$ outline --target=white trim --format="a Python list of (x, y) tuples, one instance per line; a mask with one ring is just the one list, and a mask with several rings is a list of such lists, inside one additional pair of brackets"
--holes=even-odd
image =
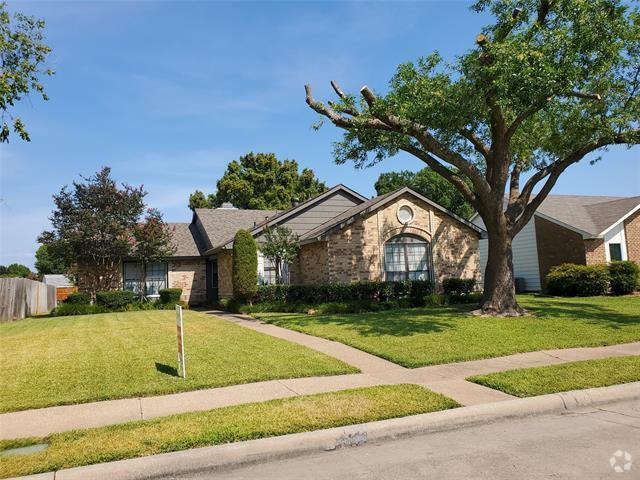
[[(621, 252), (621, 260), (628, 260), (625, 230), (622, 222), (615, 224), (609, 232), (604, 238), (605, 256), (606, 262), (611, 262), (610, 247), (609, 249), (610, 244), (619, 244)], [(617, 230), (614, 228), (617, 227)]]
[(600, 233), (597, 237), (601, 237), (606, 234), (618, 224), (622, 222), (628, 218), (630, 216), (640, 209), (640, 204), (639, 204), (622, 217)]

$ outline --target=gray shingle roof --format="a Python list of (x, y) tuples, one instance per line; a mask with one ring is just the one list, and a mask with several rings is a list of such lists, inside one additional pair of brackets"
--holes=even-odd
[(640, 196), (627, 197), (588, 196), (566, 195), (549, 195), (542, 203), (538, 209), (539, 212), (593, 236), (597, 236), (613, 225), (640, 204)]
[(176, 252), (172, 255), (175, 257), (183, 257), (200, 256), (201, 252), (197, 243), (198, 233), (194, 225), (187, 223), (168, 223), (169, 228), (173, 229), (172, 234), (173, 241), (176, 247)]
[(259, 224), (269, 217), (276, 215), (279, 212), (275, 210), (249, 210), (230, 208), (218, 208), (216, 209), (196, 209), (195, 213), (202, 223), (207, 238), (203, 239), (205, 250), (216, 247), (232, 238), (239, 229), (253, 230), (254, 224)]

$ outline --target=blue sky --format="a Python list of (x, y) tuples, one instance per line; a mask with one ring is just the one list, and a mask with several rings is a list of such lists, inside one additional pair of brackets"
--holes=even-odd
[[(329, 81), (336, 78), (346, 90), (356, 91), (364, 84), (383, 91), (397, 64), (437, 50), (447, 59), (466, 50), (487, 18), (469, 11), (469, 2), (233, 2), (153, 2), (149, 1), (43, 2), (9, 2), (9, 7), (46, 19), (47, 42), (54, 48), (49, 64), (58, 74), (46, 80), (49, 103), (33, 97), (20, 105), (17, 112), (27, 125), (33, 141), (26, 143), (15, 139), (1, 146), (0, 265), (19, 261), (32, 267), (37, 235), (48, 226), (52, 194), (81, 175), (90, 175), (104, 165), (111, 165), (115, 179), (146, 187), (148, 204), (161, 209), (169, 221), (189, 221), (188, 194), (197, 188), (210, 193), (228, 162), (249, 151), (275, 152), (280, 158), (295, 158), (303, 166), (310, 167), (328, 184), (344, 183), (366, 195), (374, 194), (373, 184), (381, 171), (421, 168), (420, 163), (405, 156), (387, 160), (375, 168), (357, 171), (350, 165), (333, 164), (330, 143), (341, 136), (337, 129), (329, 125), (316, 132), (309, 127), (318, 117), (305, 105), (303, 84), (312, 82), (317, 98), (330, 97)], [(601, 154), (604, 160), (591, 167), (586, 161), (569, 169), (552, 193), (607, 195), (640, 195), (640, 148), (630, 150), (617, 148)]]

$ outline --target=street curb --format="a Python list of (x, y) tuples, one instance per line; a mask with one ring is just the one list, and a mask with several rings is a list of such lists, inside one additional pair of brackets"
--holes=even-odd
[(24, 477), (18, 477), (8, 480), (86, 480), (147, 480), (203, 471), (211, 471), (314, 453), (387, 440), (462, 428), (508, 419), (519, 418), (536, 415), (567, 412), (608, 403), (640, 399), (640, 381), (628, 384), (551, 394), (535, 397), (503, 401), (368, 423), (214, 446), (80, 467)]

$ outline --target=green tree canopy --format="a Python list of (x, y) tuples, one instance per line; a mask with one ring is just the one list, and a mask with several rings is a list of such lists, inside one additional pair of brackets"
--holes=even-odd
[(395, 172), (381, 173), (375, 184), (375, 188), (378, 195), (394, 191), (402, 187), (407, 186), (460, 216), (468, 220), (474, 213), (473, 207), (467, 202), (463, 194), (444, 178), (431, 169), (427, 167), (417, 172), (413, 172), (406, 170)]
[(16, 263), (5, 266), (0, 266), (0, 275), (7, 277), (20, 277), (25, 278), (29, 277), (33, 274), (28, 267), (21, 264)]
[[(315, 99), (310, 85), (305, 86), (307, 105), (344, 131), (343, 139), (334, 145), (337, 163), (352, 162), (358, 167), (372, 165), (400, 152), (406, 152), (418, 158), (457, 188), (484, 221), (489, 241), (488, 262), (484, 277), (483, 314), (523, 314), (515, 298), (512, 257), (512, 239), (527, 223), (565, 170), (591, 153), (611, 145), (637, 145), (640, 141), (640, 11), (621, 0), (479, 0), (472, 8), (492, 13), (494, 21), (479, 33), (474, 47), (447, 63), (437, 52), (399, 66), (386, 91), (376, 95), (367, 85), (360, 89), (361, 101), (331, 82), (339, 102), (325, 104)], [(471, 186), (461, 176), (469, 178)]]
[(257, 291), (257, 270), (258, 266), (257, 259), (257, 248), (256, 243), (252, 235), (247, 230), (238, 230), (234, 238), (232, 254), (232, 281), (234, 298), (242, 302), (251, 302)]
[(198, 190), (192, 193), (189, 200), (189, 208), (216, 208), (228, 201), (238, 208), (249, 209), (272, 209), (283, 210), (291, 207), (295, 201), (304, 201), (327, 190), (326, 185), (318, 180), (312, 170), (305, 168), (300, 173), (297, 161), (293, 160), (278, 160), (274, 153), (249, 153), (229, 163), (223, 176), (218, 180), (216, 193), (207, 196)]
[(2, 65), (2, 73), (0, 77), (0, 108), (2, 115), (0, 130), (0, 142), (8, 142), (11, 129), (24, 140), (29, 141), (29, 136), (24, 124), (19, 117), (12, 117), (11, 108), (31, 92), (36, 92), (45, 100), (49, 100), (39, 77), (53, 75), (53, 71), (42, 66), (51, 50), (44, 42), (44, 20), (37, 19), (18, 13), (11, 15), (7, 10), (6, 2), (0, 1), (0, 57)]
[(50, 219), (54, 229), (43, 232), (38, 241), (45, 245), (65, 245), (69, 250), (70, 256), (77, 265), (91, 267), (83, 270), (83, 286), (93, 293), (117, 288), (120, 283), (120, 275), (117, 268), (120, 261), (131, 254), (133, 245), (132, 234), (145, 210), (144, 199), (146, 193), (142, 187), (134, 187), (124, 184), (120, 186), (110, 177), (110, 167), (104, 167), (94, 175), (79, 182), (74, 182), (71, 188), (65, 186), (54, 197), (55, 208)]
[(66, 252), (61, 254), (60, 250), (57, 245), (49, 244), (42, 244), (37, 250), (35, 254), (35, 267), (39, 275), (50, 274), (63, 274), (67, 273), (70, 267), (69, 257)]

